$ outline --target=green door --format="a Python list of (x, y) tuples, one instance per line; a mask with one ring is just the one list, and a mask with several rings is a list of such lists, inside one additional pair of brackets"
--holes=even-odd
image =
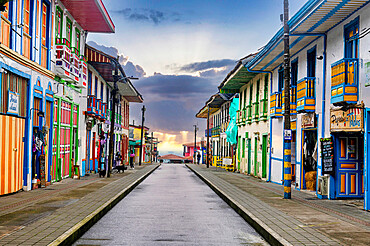
[(254, 153), (254, 176), (257, 176), (258, 164), (257, 160), (258, 148), (258, 140), (256, 136), (255, 140)]
[(267, 158), (267, 135), (263, 135), (262, 138), (262, 178), (266, 178), (266, 174)]
[(247, 141), (248, 155), (248, 174), (251, 174), (251, 140), (249, 137)]

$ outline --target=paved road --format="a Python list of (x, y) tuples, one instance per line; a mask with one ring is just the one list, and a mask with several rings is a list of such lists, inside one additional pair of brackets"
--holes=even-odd
[(258, 233), (252, 228), (207, 186), (188, 169), (184, 165), (176, 164), (165, 164), (160, 167), (135, 189), (77, 241), (74, 245), (195, 245), (268, 245)]

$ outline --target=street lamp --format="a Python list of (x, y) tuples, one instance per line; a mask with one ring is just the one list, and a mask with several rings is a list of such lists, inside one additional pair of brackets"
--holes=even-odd
[(142, 110), (142, 119), (141, 134), (140, 152), (138, 153), (140, 153), (139, 156), (139, 166), (141, 165), (142, 159), (142, 155), (143, 149), (142, 151), (143, 143), (143, 138), (144, 124), (145, 118), (144, 116), (146, 109), (144, 104), (141, 110)]
[(197, 159), (196, 153), (197, 149), (196, 138), (196, 134), (198, 129), (197, 125), (193, 125), (194, 127), (195, 134), (194, 145), (194, 155), (193, 153), (194, 159), (194, 163), (197, 164), (197, 160), (196, 157)]

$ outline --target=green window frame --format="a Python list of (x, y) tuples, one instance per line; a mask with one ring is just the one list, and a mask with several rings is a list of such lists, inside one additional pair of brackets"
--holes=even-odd
[(76, 32), (75, 39), (75, 48), (79, 51), (80, 51), (81, 35), (81, 33), (79, 29), (77, 28), (75, 28), (75, 34)]
[(61, 8), (59, 7), (56, 8), (55, 23), (55, 43), (58, 43), (57, 40), (62, 38), (63, 24), (63, 12)]
[(66, 39), (68, 40), (69, 44), (71, 44), (72, 34), (72, 21), (68, 18), (67, 17), (66, 30)]

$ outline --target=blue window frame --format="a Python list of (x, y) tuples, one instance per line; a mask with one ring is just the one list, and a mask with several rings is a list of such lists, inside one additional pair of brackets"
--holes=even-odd
[(344, 27), (344, 39), (345, 43), (344, 48), (345, 58), (358, 58), (358, 47), (359, 27), (359, 18), (356, 18), (356, 19), (352, 21)]
[(102, 81), (101, 83), (100, 92), (100, 99), (103, 100), (103, 96), (104, 92), (103, 93), (104, 89), (104, 85)]
[(284, 87), (284, 71), (283, 67), (280, 67), (278, 71), (278, 92), (282, 92), (282, 91)]
[(316, 75), (316, 46), (307, 51), (307, 76), (310, 77), (315, 77)]
[(88, 71), (88, 95), (91, 95), (92, 87), (92, 72), (90, 71)]
[(94, 85), (95, 87), (94, 94), (97, 98), (98, 94), (98, 78), (99, 77), (95, 76), (95, 81)]
[(298, 59), (294, 59), (296, 60), (292, 61), (291, 66), (291, 85), (293, 86), (297, 86), (298, 76)]

